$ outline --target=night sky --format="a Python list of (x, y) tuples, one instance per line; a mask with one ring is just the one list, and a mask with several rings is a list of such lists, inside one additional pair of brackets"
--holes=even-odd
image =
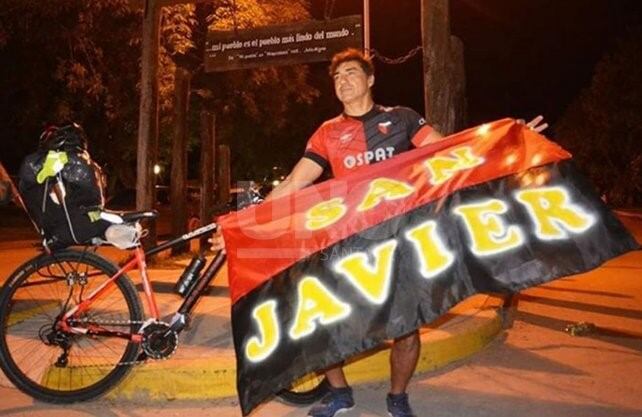
[[(541, 113), (553, 125), (583, 88), (588, 87), (596, 64), (602, 56), (614, 46), (617, 38), (625, 34), (626, 29), (641, 22), (642, 0), (451, 0), (451, 31), (464, 42), (468, 107), (468, 124), (473, 125), (507, 116), (529, 118)], [(393, 58), (403, 55), (421, 43), (419, 0), (371, 0), (371, 17), (372, 47), (385, 56)], [(376, 70), (375, 100), (385, 105), (404, 104), (423, 113), (422, 71), (420, 55), (401, 65), (388, 65), (375, 60)], [(363, 0), (336, 0), (332, 17), (361, 13)], [(323, 15), (325, 0), (313, 0), (313, 12), (317, 18)]]

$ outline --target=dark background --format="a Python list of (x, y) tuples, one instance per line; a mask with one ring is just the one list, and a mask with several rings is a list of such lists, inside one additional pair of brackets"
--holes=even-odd
[[(469, 125), (473, 125), (507, 116), (529, 118), (541, 114), (553, 125), (581, 90), (588, 86), (597, 62), (629, 28), (641, 24), (642, 0), (451, 0), (451, 31), (464, 42)], [(420, 0), (371, 0), (371, 47), (390, 59), (402, 56), (415, 47), (421, 45)], [(404, 104), (424, 113), (421, 55), (417, 55), (402, 65), (387, 65), (375, 59), (376, 71), (375, 99), (383, 105)], [(363, 0), (337, 0), (334, 7), (333, 16), (362, 13)], [(326, 0), (314, 0), (312, 13), (318, 18), (323, 18)]]
[[(451, 32), (463, 41), (466, 73), (467, 127), (506, 117), (530, 119), (541, 113), (551, 126), (545, 133), (570, 150), (601, 192), (617, 195), (624, 206), (635, 203), (628, 196), (642, 197), (642, 81), (641, 68), (633, 63), (642, 55), (642, 0), (450, 0)], [(13, 22), (24, 20), (24, 12), (56, 7), (56, 2), (26, 3), (15, 0), (0, 0), (0, 161), (15, 175), (21, 159), (36, 148), (38, 134), (54, 112), (57, 100), (67, 99), (75, 121), (82, 123), (88, 133), (92, 155), (104, 167), (110, 180), (109, 192), (134, 187), (137, 130), (140, 45), (131, 40), (141, 35), (141, 16), (133, 12), (114, 19), (112, 10), (96, 13), (96, 27), (80, 38), (102, 45), (107, 69), (102, 72), (105, 87), (121, 102), (112, 103), (113, 119), (107, 119), (104, 100), (87, 98), (86, 88), (74, 93), (56, 74), (77, 33), (83, 1), (67, 1), (69, 10), (50, 11), (45, 16), (56, 15), (55, 20), (32, 20), (41, 23), (7, 33)], [(306, 80), (320, 95), (303, 104), (288, 96), (282, 113), (270, 111), (279, 105), (274, 93), (290, 79), (278, 76), (262, 89), (254, 89), (255, 114), (250, 113), (241, 98), (248, 92), (244, 81), (253, 75), (250, 70), (214, 75), (200, 75), (200, 85), (194, 79), (192, 89), (208, 88), (224, 107), (230, 102), (235, 111), (217, 114), (217, 141), (231, 145), (233, 180), (270, 180), (287, 173), (301, 156), (308, 138), (323, 121), (335, 116), (341, 111), (327, 73), (328, 62), (311, 64)], [(424, 114), (421, 53), (404, 63), (393, 65), (382, 62), (378, 57), (400, 58), (421, 44), (420, 0), (371, 0), (371, 47), (375, 49), (376, 81), (374, 91), (376, 102), (386, 105), (406, 105)], [(329, 18), (362, 13), (363, 0), (310, 0), (312, 18), (322, 19), (329, 8)], [(198, 113), (205, 103), (193, 90), (190, 117), (190, 179), (198, 182), (200, 141)], [(165, 171), (157, 178), (159, 184), (168, 184), (172, 131), (170, 106), (161, 113), (160, 162)], [(596, 66), (612, 54), (618, 56), (609, 63), (609, 71), (602, 71), (603, 83), (596, 88)], [(633, 40), (626, 53), (618, 55), (618, 46), (628, 36)], [(630, 178), (638, 181), (629, 188), (612, 191)], [(602, 158), (610, 164), (607, 171), (594, 162)], [(297, 71), (295, 67), (280, 67), (279, 71)], [(84, 54), (77, 52), (76, 59), (83, 63)], [(195, 62), (202, 56), (195, 52)]]

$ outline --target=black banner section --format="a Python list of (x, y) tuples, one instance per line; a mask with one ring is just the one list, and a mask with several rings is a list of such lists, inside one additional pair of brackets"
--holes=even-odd
[(385, 340), (401, 336), (439, 317), (460, 301), (477, 293), (492, 292), (511, 293), (561, 277), (591, 270), (607, 260), (640, 247), (593, 191), (589, 183), (577, 173), (572, 162), (564, 161), (460, 190), (441, 201), (426, 205), (348, 238), (294, 265), (235, 303), (232, 310), (234, 343), (237, 354), (237, 384), (242, 411), (245, 416), (260, 403), (306, 373), (325, 368), (379, 345)]
[(355, 15), (324, 21), (312, 21), (282, 26), (272, 26), (236, 31), (209, 31), (205, 53), (205, 72), (226, 71), (276, 65), (289, 65), (330, 60), (334, 54), (348, 47), (362, 49), (363, 41), (361, 16)]

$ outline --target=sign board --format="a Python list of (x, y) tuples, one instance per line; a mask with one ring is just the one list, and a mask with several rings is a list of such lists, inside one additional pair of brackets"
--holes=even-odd
[(209, 31), (205, 53), (205, 72), (225, 71), (252, 68), (264, 66), (297, 64), (330, 60), (335, 53), (349, 47), (362, 48), (363, 43), (361, 15), (353, 15), (325, 21), (311, 21), (295, 24), (234, 31)]

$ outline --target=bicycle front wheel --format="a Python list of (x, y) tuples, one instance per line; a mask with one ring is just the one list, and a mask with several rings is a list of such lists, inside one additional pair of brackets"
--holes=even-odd
[(97, 288), (117, 272), (117, 267), (94, 253), (65, 250), (49, 255), (41, 255), (25, 263), (13, 273), (0, 292), (0, 367), (15, 386), (35, 399), (56, 403), (68, 403), (87, 400), (101, 395), (123, 378), (137, 359), (139, 345), (126, 335), (136, 333), (143, 317), (137, 292), (130, 279), (123, 275), (94, 298), (88, 310), (73, 318), (70, 324), (74, 329), (65, 331), (59, 324), (59, 320), (65, 313), (90, 297)]

